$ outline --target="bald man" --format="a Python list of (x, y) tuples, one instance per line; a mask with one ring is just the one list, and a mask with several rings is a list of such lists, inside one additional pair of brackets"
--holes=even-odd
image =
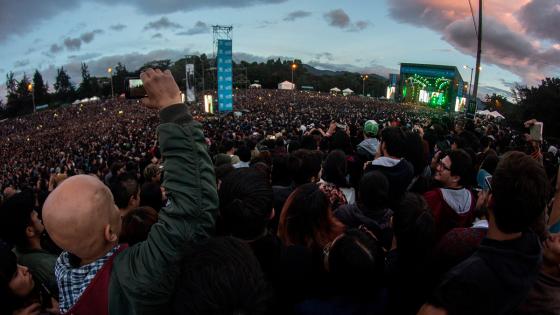
[(152, 226), (147, 240), (130, 247), (118, 244), (121, 227), (121, 217), (110, 190), (96, 177), (84, 175), (73, 176), (61, 183), (48, 197), (43, 207), (43, 222), (53, 241), (64, 250), (58, 259), (54, 270), (60, 291), (60, 310), (62, 314), (165, 314), (173, 291), (178, 262), (183, 259), (186, 242), (204, 240), (213, 229), (218, 200), (212, 163), (208, 155), (200, 124), (194, 121), (181, 101), (180, 92), (170, 72), (148, 69), (141, 75), (148, 97), (142, 102), (149, 107), (158, 108), (161, 122), (158, 128), (160, 150), (164, 160), (165, 174), (162, 182), (168, 197), (168, 203), (159, 213), (158, 222)]

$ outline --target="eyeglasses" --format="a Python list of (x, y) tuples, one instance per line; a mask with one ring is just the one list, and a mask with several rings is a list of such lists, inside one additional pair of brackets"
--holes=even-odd
[(451, 171), (450, 167), (448, 167), (444, 164), (442, 160), (439, 160), (437, 165), (444, 169), (444, 170)]

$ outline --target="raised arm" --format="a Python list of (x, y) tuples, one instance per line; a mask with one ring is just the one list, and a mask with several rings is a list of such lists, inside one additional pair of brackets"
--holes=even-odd
[(140, 291), (148, 291), (159, 283), (164, 286), (168, 284), (170, 268), (183, 258), (186, 243), (205, 239), (213, 229), (218, 207), (218, 200), (213, 167), (207, 151), (201, 125), (192, 119), (185, 105), (181, 103), (180, 92), (170, 72), (149, 69), (141, 75), (149, 98), (143, 101), (146, 105), (160, 109), (160, 123), (158, 130), (160, 148), (164, 163), (163, 185), (168, 196), (168, 203), (159, 213), (158, 222), (152, 226), (147, 240), (130, 248), (116, 259), (115, 268), (123, 268), (122, 273), (118, 270), (119, 278), (123, 277), (120, 282), (136, 293)]

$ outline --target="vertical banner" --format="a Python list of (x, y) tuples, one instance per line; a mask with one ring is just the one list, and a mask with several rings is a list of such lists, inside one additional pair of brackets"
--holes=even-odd
[(470, 119), (473, 119), (475, 116), (476, 111), (477, 107), (477, 103), (476, 100), (469, 100), (466, 113), (466, 117)]
[(185, 65), (186, 75), (186, 100), (188, 103), (195, 102), (195, 85), (194, 68), (194, 64), (187, 64)]
[(217, 68), (218, 78), (218, 108), (220, 112), (225, 111), (233, 111), (232, 80), (232, 40), (218, 40)]

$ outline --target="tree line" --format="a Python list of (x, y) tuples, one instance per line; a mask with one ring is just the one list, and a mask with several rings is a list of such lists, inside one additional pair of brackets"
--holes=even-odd
[[(89, 98), (95, 96), (103, 98), (111, 97), (111, 78), (91, 76), (87, 63), (81, 63), (81, 81), (76, 86), (64, 67), (58, 68), (54, 83), (50, 89), (49, 83), (44, 80), (40, 72), (36, 69), (31, 79), (25, 74), (17, 81), (13, 72), (8, 72), (6, 76), (7, 101), (4, 107), (0, 102), (0, 113), (9, 116), (15, 116), (33, 112), (33, 97), (37, 106), (47, 104), (52, 107), (70, 103), (77, 99)], [(277, 59), (259, 63), (242, 61), (238, 63), (233, 62), (233, 84), (235, 89), (243, 89), (254, 83), (259, 83), (264, 88), (276, 89), (278, 83), (286, 80), (291, 81), (292, 63), (297, 64), (294, 73), (294, 81), (297, 87), (310, 86), (316, 91), (329, 91), (331, 87), (349, 88), (360, 94), (363, 86), (366, 94), (377, 97), (384, 96), (388, 81), (372, 73), (363, 83), (360, 74), (345, 72), (329, 72), (326, 76), (304, 64), (299, 60), (289, 61)], [(195, 65), (195, 86), (197, 91), (206, 90), (215, 90), (217, 86), (215, 59), (209, 58), (204, 54), (198, 56), (187, 56), (174, 62), (168, 59), (149, 61), (137, 70), (129, 71), (124, 64), (119, 63), (112, 69), (113, 91), (115, 96), (121, 95), (125, 89), (125, 79), (129, 77), (138, 77), (141, 71), (147, 68), (157, 68), (171, 71), (181, 89), (185, 90), (185, 65), (191, 63)]]

